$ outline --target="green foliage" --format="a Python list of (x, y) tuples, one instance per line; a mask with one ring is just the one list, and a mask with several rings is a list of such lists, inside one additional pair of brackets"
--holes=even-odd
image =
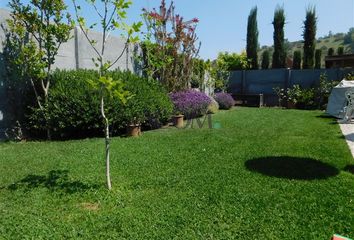
[(258, 53), (257, 55), (258, 49), (258, 44), (259, 46), (258, 40), (258, 36), (257, 15), (257, 7), (253, 7), (248, 17), (247, 34), (247, 44), (246, 48), (247, 56), (250, 62), (250, 68), (253, 69), (258, 69)]
[(221, 91), (223, 91), (227, 89), (229, 80), (230, 72), (231, 71), (238, 70), (242, 70), (249, 69), (249, 62), (247, 58), (246, 53), (244, 52), (240, 54), (234, 53), (229, 53), (225, 52), (223, 53), (219, 53), (218, 57), (211, 65), (209, 69), (210, 74), (212, 79), (215, 84), (215, 89)]
[(345, 79), (350, 81), (354, 80), (354, 72), (350, 72), (352, 73), (348, 73), (345, 77)]
[(12, 0), (8, 3), (11, 9), (10, 19), (7, 21), (9, 30), (8, 41), (14, 48), (13, 50), (16, 54), (10, 55), (10, 62), (15, 65), (21, 66), (19, 77), (25, 79), (31, 83), (30, 87), (32, 88), (35, 94), (38, 106), (45, 120), (43, 124), (47, 130), (47, 139), (51, 138), (49, 121), (46, 117), (48, 99), (51, 82), (51, 71), (61, 44), (67, 42), (70, 38), (70, 31), (74, 28), (69, 14), (65, 12), (67, 7), (63, 0), (45, 0), (41, 1), (35, 0), (30, 0), (26, 5), (20, 0)]
[[(347, 236), (354, 236), (354, 230), (350, 224), (354, 217), (353, 195), (354, 175), (344, 167), (353, 165), (353, 158), (338, 126), (332, 118), (324, 118), (322, 111), (283, 110), (268, 108), (240, 108), (229, 111), (222, 111), (212, 116), (213, 123), (219, 123), (221, 128), (212, 130), (195, 128), (186, 130), (168, 129), (146, 132), (139, 138), (113, 138), (111, 142), (112, 180), (117, 186), (109, 193), (105, 188), (101, 173), (105, 168), (100, 160), (104, 143), (99, 139), (88, 139), (77, 141), (8, 143), (0, 144), (0, 207), (1, 217), (0, 237), (6, 239), (170, 239), (172, 235), (179, 239), (329, 239), (335, 233)], [(265, 175), (245, 168), (248, 160), (270, 156), (279, 157), (308, 158), (315, 159), (337, 168), (340, 174), (326, 179), (298, 180)], [(276, 175), (288, 170), (296, 172), (292, 164), (283, 168), (270, 168), (266, 161), (265, 168), (273, 170)], [(308, 172), (308, 164), (303, 161), (303, 172)]]
[(344, 48), (345, 47), (342, 46), (338, 47), (337, 51), (337, 55), (343, 55), (344, 53)]
[(194, 88), (198, 88), (202, 89), (204, 82), (205, 78), (206, 70), (208, 67), (208, 63), (207, 63), (203, 61), (205, 60), (196, 58), (192, 60), (193, 62), (193, 74), (191, 77), (191, 87)]
[(250, 68), (250, 64), (246, 54), (247, 53), (243, 52), (241, 54), (224, 52), (223, 53), (219, 53), (217, 60), (216, 60), (218, 65), (223, 67), (224, 69), (228, 71), (245, 70)]
[(329, 48), (327, 54), (329, 56), (333, 56), (334, 54), (334, 49), (333, 48)]
[[(102, 131), (104, 124), (100, 111), (100, 92), (92, 88), (92, 83), (98, 83), (94, 79), (99, 78), (99, 72), (91, 70), (81, 70), (77, 71), (54, 71), (53, 78), (52, 92), (49, 99), (47, 116), (53, 129), (54, 137), (59, 138), (73, 138), (87, 136), (98, 136)], [(172, 104), (167, 94), (161, 86), (155, 82), (149, 82), (145, 79), (128, 72), (115, 72), (107, 72), (107, 79), (102, 79), (108, 86), (112, 86), (112, 95), (108, 94), (104, 95), (105, 105), (105, 111), (109, 117), (109, 121), (111, 125), (111, 132), (116, 134), (130, 123), (140, 123), (149, 128), (155, 128), (160, 126), (168, 120), (172, 112)], [(34, 108), (30, 116), (30, 127), (33, 129), (41, 130), (41, 126), (42, 116), (37, 108)], [(121, 93), (129, 93), (130, 99), (126, 102), (122, 101)], [(117, 86), (120, 87), (117, 95), (113, 89)]]
[(303, 49), (304, 54), (303, 58), (303, 69), (310, 69), (314, 68), (315, 61), (314, 57), (315, 57), (316, 40), (317, 22), (316, 11), (314, 7), (312, 8), (309, 7), (306, 12), (306, 19), (304, 22), (304, 33), (303, 31), (304, 43)]
[(317, 69), (321, 69), (322, 52), (320, 49), (316, 49), (315, 54), (315, 68)]
[(147, 31), (144, 35), (145, 37), (142, 48), (144, 52), (143, 61), (144, 70), (148, 77), (157, 80), (161, 82), (169, 92), (174, 92), (188, 89), (193, 75), (193, 59), (197, 58), (199, 52), (200, 44), (197, 44), (198, 40), (196, 33), (196, 28), (199, 21), (196, 17), (186, 22), (180, 15), (175, 13), (175, 6), (173, 1), (167, 7), (165, 0), (161, 0), (160, 8), (151, 10), (143, 9), (143, 17), (145, 21)]
[(261, 68), (264, 69), (268, 69), (270, 64), (270, 54), (268, 50), (264, 50), (266, 51), (263, 51), (262, 55), (262, 59)]
[(285, 17), (284, 8), (278, 6), (275, 11), (274, 15), (274, 19), (272, 23), (274, 27), (274, 32), (273, 36), (274, 42), (274, 49), (272, 61), (272, 68), (285, 68), (286, 66), (286, 55), (284, 39), (284, 33)]
[(301, 55), (301, 51), (299, 50), (298, 50), (294, 52), (293, 57), (293, 69), (301, 69), (301, 59), (302, 59)]
[(219, 110), (219, 105), (217, 101), (213, 98), (211, 96), (211, 102), (208, 107), (208, 113), (214, 114), (218, 112)]
[(326, 74), (321, 74), (320, 76), (318, 89), (317, 87), (315, 90), (316, 96), (316, 100), (318, 103), (318, 109), (325, 109), (327, 105), (328, 99), (332, 90), (339, 82), (340, 81), (332, 81), (328, 80), (328, 78)]
[(299, 85), (294, 85), (290, 88), (284, 89), (279, 87), (273, 88), (274, 91), (278, 97), (279, 106), (283, 106), (286, 102), (290, 102), (296, 105), (297, 108), (304, 109), (325, 109), (328, 101), (329, 96), (332, 90), (338, 83), (338, 81), (332, 81), (328, 80), (326, 74), (321, 74), (320, 76), (319, 83), (317, 87), (307, 88), (303, 88)]

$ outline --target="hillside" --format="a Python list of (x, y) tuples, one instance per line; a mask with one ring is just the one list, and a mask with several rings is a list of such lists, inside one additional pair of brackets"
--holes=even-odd
[[(342, 33), (330, 34), (326, 36), (318, 38), (316, 44), (316, 49), (321, 49), (322, 53), (323, 65), (324, 63), (324, 59), (328, 52), (328, 48), (333, 48), (336, 55), (338, 47), (343, 46), (344, 48), (344, 53), (347, 54), (354, 53), (354, 29), (352, 28), (346, 33)], [(288, 57), (292, 58), (294, 51), (299, 50), (303, 53), (303, 40), (296, 41), (294, 42), (290, 42), (286, 40), (286, 48)], [(259, 51), (260, 61), (263, 51), (268, 50), (271, 52), (271, 57), (273, 50), (273, 46), (262, 46)]]

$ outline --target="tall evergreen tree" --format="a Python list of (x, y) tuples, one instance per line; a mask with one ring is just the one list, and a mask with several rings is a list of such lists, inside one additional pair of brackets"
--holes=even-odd
[(316, 49), (315, 54), (315, 67), (316, 69), (320, 69), (321, 67), (321, 61), (322, 53), (321, 49)]
[(293, 69), (301, 69), (301, 51), (297, 50), (298, 51), (294, 51), (293, 60)]
[(268, 50), (264, 50), (266, 51), (263, 51), (262, 55), (262, 59), (261, 68), (263, 69), (267, 69), (269, 68), (270, 60), (270, 54)]
[(333, 48), (329, 48), (328, 51), (327, 55), (329, 56), (333, 56), (334, 54), (334, 49)]
[(251, 9), (248, 19), (247, 34), (247, 45), (246, 47), (247, 57), (250, 61), (251, 69), (258, 69), (258, 54), (257, 56), (258, 48), (258, 33), (259, 35), (257, 24), (257, 7), (255, 7)]
[(343, 46), (339, 46), (337, 50), (337, 55), (343, 55), (344, 53), (344, 47)]
[(272, 63), (272, 68), (285, 68), (286, 64), (286, 55), (284, 43), (284, 33), (285, 17), (284, 8), (278, 6), (275, 11), (274, 16), (273, 24), (274, 28), (274, 36), (273, 34), (274, 42), (274, 49)]
[(316, 11), (314, 7), (309, 7), (306, 12), (306, 18), (304, 22), (304, 29), (303, 33), (304, 41), (304, 50), (303, 68), (305, 69), (309, 69), (314, 68), (315, 43), (316, 39), (317, 22)]

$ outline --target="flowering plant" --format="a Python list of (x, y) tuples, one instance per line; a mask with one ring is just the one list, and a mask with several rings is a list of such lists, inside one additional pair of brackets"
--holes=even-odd
[(207, 113), (209, 104), (211, 103), (211, 99), (205, 94), (201, 92), (194, 90), (185, 90), (187, 91), (183, 91), (172, 93), (169, 95), (174, 105), (174, 108), (175, 114), (181, 114), (185, 115), (185, 118), (188, 119), (198, 117)]
[(158, 11), (154, 8), (151, 12), (143, 8), (143, 15), (148, 31), (146, 35), (146, 39), (143, 44), (143, 66), (145, 74), (147, 74), (149, 78), (158, 79), (166, 88), (169, 92), (184, 90), (188, 88), (190, 83), (191, 77), (193, 73), (193, 60), (198, 54), (200, 45), (197, 46), (196, 26), (199, 21), (196, 17), (186, 22), (183, 17), (174, 12), (175, 7), (173, 0), (169, 6), (166, 6), (165, 0), (162, 0)]
[(235, 102), (233, 98), (230, 94), (222, 92), (215, 94), (215, 100), (218, 102), (220, 110), (221, 109), (226, 109), (226, 110), (231, 108), (231, 107), (235, 105)]

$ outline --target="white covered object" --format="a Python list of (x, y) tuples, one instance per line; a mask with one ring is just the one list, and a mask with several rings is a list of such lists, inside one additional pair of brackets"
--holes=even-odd
[(328, 102), (326, 113), (333, 116), (338, 118), (342, 118), (343, 116), (343, 110), (346, 105), (347, 100), (345, 96), (345, 93), (350, 89), (354, 89), (354, 81), (348, 81), (344, 79), (336, 86), (332, 89)]

